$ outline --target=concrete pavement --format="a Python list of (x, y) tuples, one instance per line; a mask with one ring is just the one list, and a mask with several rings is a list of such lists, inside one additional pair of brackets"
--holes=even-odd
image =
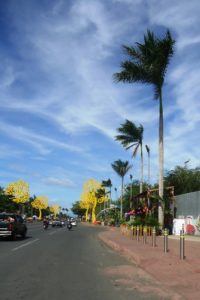
[(153, 248), (151, 244), (151, 239), (149, 236), (146, 245), (143, 244), (142, 240), (139, 242), (129, 237), (122, 235), (119, 228), (107, 227), (107, 230), (99, 234), (100, 239), (106, 244), (117, 251), (139, 267), (157, 281), (159, 287), (164, 291), (168, 291), (171, 299), (192, 299), (190, 300), (200, 299), (200, 239), (193, 237), (194, 238), (186, 237), (185, 248), (186, 260), (180, 260), (179, 255), (179, 239), (176, 237), (169, 238), (169, 252), (164, 254), (163, 247), (163, 237), (157, 237), (157, 247)]

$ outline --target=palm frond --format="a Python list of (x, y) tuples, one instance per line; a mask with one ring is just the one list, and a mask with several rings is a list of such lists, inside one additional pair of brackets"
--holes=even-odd
[(140, 145), (139, 142), (136, 147), (135, 147), (133, 152), (132, 157), (135, 157), (137, 154), (138, 149)]

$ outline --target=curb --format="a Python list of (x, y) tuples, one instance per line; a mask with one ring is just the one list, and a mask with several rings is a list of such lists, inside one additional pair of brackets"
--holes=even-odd
[(103, 241), (107, 246), (117, 251), (118, 252), (135, 265), (140, 267), (141, 261), (140, 257), (138, 255), (131, 251), (126, 249), (126, 247), (121, 246), (117, 243), (109, 240), (103, 236), (104, 232), (102, 232), (98, 234), (99, 239)]

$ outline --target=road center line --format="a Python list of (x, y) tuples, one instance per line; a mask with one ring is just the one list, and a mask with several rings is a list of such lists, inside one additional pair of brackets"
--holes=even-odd
[(15, 251), (21, 248), (29, 245), (34, 243), (35, 242), (39, 240), (38, 238), (36, 239), (21, 245), (12, 249), (12, 251)]

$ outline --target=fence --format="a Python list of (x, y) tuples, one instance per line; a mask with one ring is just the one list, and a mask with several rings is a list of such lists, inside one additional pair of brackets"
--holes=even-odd
[(196, 218), (200, 215), (200, 191), (196, 191), (198, 192), (194, 192), (175, 196), (176, 215), (177, 219), (179, 216), (183, 216), (185, 217), (190, 215)]

